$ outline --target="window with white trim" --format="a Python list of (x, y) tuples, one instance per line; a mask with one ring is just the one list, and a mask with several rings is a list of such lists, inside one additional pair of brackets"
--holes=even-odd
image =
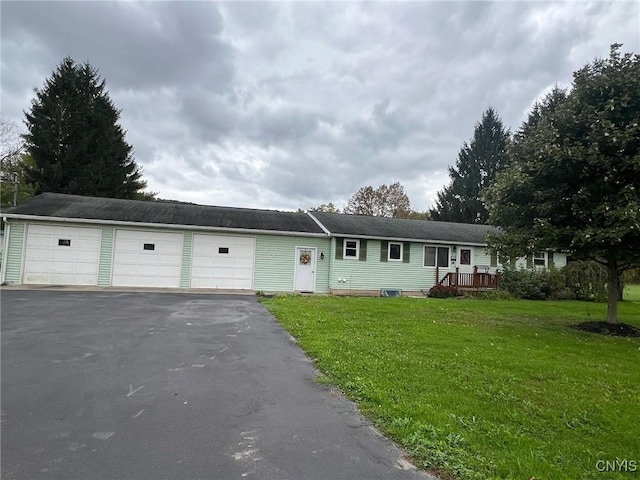
[(533, 254), (533, 265), (537, 268), (545, 268), (547, 265), (547, 257), (546, 252), (538, 252)]
[(449, 247), (439, 246), (424, 246), (424, 261), (423, 265), (426, 267), (432, 267), (449, 268)]
[(388, 247), (388, 261), (403, 261), (403, 244), (396, 242), (389, 242)]
[(354, 239), (345, 239), (343, 249), (343, 258), (346, 259), (355, 259), (355, 260), (359, 259), (360, 249), (360, 240)]

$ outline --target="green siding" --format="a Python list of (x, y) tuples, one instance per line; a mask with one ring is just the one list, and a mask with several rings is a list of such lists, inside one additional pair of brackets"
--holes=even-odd
[[(307, 237), (296, 237), (272, 235), (257, 235), (256, 240), (254, 278), (254, 290), (285, 292), (294, 292), (294, 271), (296, 263), (295, 248), (298, 246), (317, 247), (316, 282), (316, 293), (327, 293), (329, 281), (329, 267), (334, 250), (331, 246), (332, 242), (329, 238)], [(324, 253), (324, 260), (320, 259), (320, 253)]]
[[(367, 261), (341, 260), (336, 259), (331, 278), (331, 285), (333, 289), (342, 290), (378, 290), (382, 288), (399, 289), (410, 291), (426, 290), (435, 285), (436, 267), (423, 267), (424, 257), (423, 248), (425, 244), (421, 243), (411, 242), (410, 247), (409, 263), (398, 262), (380, 261), (387, 258), (386, 249), (381, 248), (381, 244), (388, 244), (386, 241), (369, 240), (367, 244)], [(439, 271), (440, 278), (453, 269), (441, 269)]]
[[(334, 274), (336, 261), (332, 258), (334, 257), (330, 255), (329, 257), (325, 256), (325, 259), (330, 259), (329, 262), (328, 282), (327, 282), (329, 290), (336, 288), (334, 285), (335, 280), (335, 276)], [(336, 250), (338, 241), (335, 237), (331, 237), (330, 242), (330, 251), (333, 252)], [(366, 257), (361, 260), (366, 262)], [(366, 251), (365, 254), (366, 256)]]
[[(387, 261), (387, 249), (381, 250), (381, 240), (361, 240), (361, 259), (336, 259), (336, 252), (339, 248), (340, 238), (303, 237), (279, 235), (245, 235), (255, 239), (253, 290), (284, 292), (294, 292), (294, 273), (296, 262), (295, 247), (300, 246), (317, 248), (316, 281), (315, 292), (326, 293), (331, 289), (342, 290), (378, 290), (382, 288), (400, 289), (407, 291), (427, 290), (435, 284), (435, 267), (423, 267), (424, 256), (423, 248), (430, 243), (411, 242), (408, 246), (408, 263)], [(10, 222), (9, 226), (7, 250), (4, 254), (5, 268), (5, 282), (22, 283), (23, 256), (27, 224), (23, 222)], [(111, 286), (115, 228), (109, 225), (102, 225), (98, 286)], [(180, 287), (189, 289), (193, 248), (193, 231), (184, 230), (181, 278)], [(491, 257), (484, 247), (475, 246), (473, 265), (491, 265)], [(560, 268), (566, 265), (566, 255), (562, 253), (553, 253), (554, 266)], [(456, 271), (452, 263), (449, 269), (438, 269), (440, 278), (450, 271)], [(526, 267), (526, 258), (521, 258), (516, 262), (519, 268)], [(324, 253), (324, 260), (320, 259), (320, 253)], [(164, 231), (176, 230), (158, 229)]]
[(23, 255), (25, 236), (25, 223), (9, 223), (9, 235), (7, 251), (5, 254), (5, 261), (7, 262), (5, 274), (5, 282), (11, 284), (19, 284), (22, 280), (22, 275)]
[(567, 262), (567, 257), (565, 253), (554, 252), (553, 257), (553, 263), (555, 268), (562, 268), (566, 266)]
[(180, 287), (183, 288), (190, 288), (190, 283), (191, 272), (193, 245), (193, 232), (184, 232), (182, 265)]
[(101, 286), (110, 286), (112, 278), (112, 264), (114, 241), (114, 226), (102, 226), (102, 232), (99, 262), (98, 285)]
[(472, 260), (472, 266), (491, 266), (492, 261), (490, 252), (482, 247), (474, 247), (474, 257)]

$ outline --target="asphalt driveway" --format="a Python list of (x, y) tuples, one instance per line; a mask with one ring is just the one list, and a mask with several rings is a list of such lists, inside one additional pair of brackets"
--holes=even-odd
[(407, 467), (396, 448), (367, 425), (350, 402), (325, 387), (313, 383), (314, 368), (295, 343), (253, 296), (236, 296), (181, 294), (5, 290), (1, 291), (2, 351), (1, 377), (2, 479), (56, 478), (61, 479), (248, 479), (411, 479), (428, 477)]

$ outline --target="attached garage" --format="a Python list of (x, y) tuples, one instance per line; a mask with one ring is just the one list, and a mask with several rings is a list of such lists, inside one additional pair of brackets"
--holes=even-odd
[(255, 248), (255, 241), (253, 237), (223, 235), (193, 234), (193, 252), (191, 274), (191, 288), (252, 289), (253, 279), (253, 271)]
[(80, 285), (97, 285), (99, 265), (101, 233), (101, 229), (92, 227), (78, 227), (29, 224), (26, 230), (26, 239), (23, 282), (29, 284)]
[(183, 246), (183, 233), (164, 232), (140, 230), (117, 229), (115, 233), (113, 260), (113, 267), (112, 286), (163, 287), (180, 287)]
[(0, 268), (0, 283), (13, 284), (29, 283), (161, 288), (286, 291), (293, 291), (296, 275), (295, 266), (299, 256), (294, 255), (296, 246), (307, 246), (317, 254), (317, 279), (312, 287), (304, 286), (305, 290), (328, 292), (330, 263), (327, 258), (331, 243), (328, 233), (312, 215), (296, 212), (201, 205), (172, 201), (148, 201), (43, 193), (1, 213), (5, 223), (5, 235)]

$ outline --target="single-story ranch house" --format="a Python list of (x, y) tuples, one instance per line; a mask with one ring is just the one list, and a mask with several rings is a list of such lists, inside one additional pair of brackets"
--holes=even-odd
[[(396, 290), (408, 295), (419, 295), (451, 275), (447, 280), (462, 285), (461, 277), (479, 272), (490, 278), (501, 266), (497, 257), (487, 252), (485, 238), (491, 226), (314, 212), (302, 213), (211, 206), (159, 201), (140, 201), (44, 193), (4, 212), (5, 228), (1, 282), (11, 284), (76, 285), (230, 289), (272, 292), (307, 292), (349, 294), (380, 294), (382, 290)], [(529, 259), (519, 259), (517, 265), (541, 268), (554, 264), (561, 268), (567, 261), (563, 253), (542, 252)]]

